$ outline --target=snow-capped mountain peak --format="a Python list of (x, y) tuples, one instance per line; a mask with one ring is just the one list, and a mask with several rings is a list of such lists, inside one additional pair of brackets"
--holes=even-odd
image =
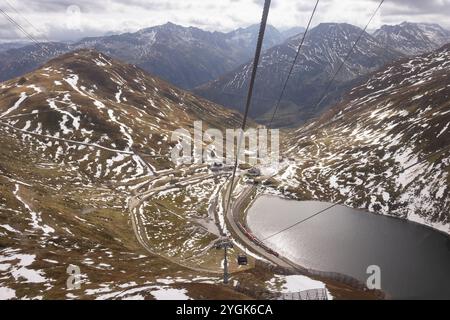
[[(322, 23), (311, 30), (305, 41), (302, 52), (298, 60), (291, 80), (288, 85), (281, 110), (281, 114), (287, 109), (289, 116), (281, 120), (280, 125), (292, 125), (308, 119), (318, 114), (323, 108), (337, 100), (350, 82), (376, 70), (385, 64), (404, 56), (400, 53), (393, 50), (386, 50), (377, 39), (366, 33), (360, 40), (352, 55), (335, 79), (328, 98), (323, 105), (316, 108), (316, 105), (333, 74), (352, 48), (356, 40), (360, 37), (362, 30), (355, 26), (343, 23)], [(267, 113), (270, 120), (270, 114), (279, 96), (280, 89), (284, 82), (294, 59), (302, 34), (298, 34), (286, 40), (283, 44), (270, 48), (262, 55), (255, 87), (255, 106), (251, 111), (251, 115), (260, 118), (264, 123)], [(213, 101), (243, 111), (244, 97), (249, 82), (251, 66), (251, 62), (239, 67), (229, 74), (196, 89), (197, 93)]]
[[(232, 70), (243, 63), (247, 62), (253, 56), (259, 30), (257, 26), (239, 29), (229, 33), (219, 32), (211, 32), (193, 27), (186, 27), (169, 22), (165, 24), (143, 29), (133, 33), (85, 38), (76, 43), (68, 44), (46, 44), (50, 50), (44, 50), (41, 46), (31, 45), (11, 51), (0, 50), (0, 80), (7, 80), (21, 75), (34, 69), (60, 54), (79, 49), (94, 49), (114, 58), (137, 65), (146, 71), (156, 75), (180, 87), (189, 89), (210, 81)], [(265, 41), (265, 48), (281, 43), (284, 39), (280, 33), (273, 27), (269, 26)]]
[(387, 47), (400, 51), (408, 55), (416, 55), (431, 51), (440, 47), (450, 42), (450, 32), (437, 24), (404, 22), (398, 25), (385, 25), (374, 32), (374, 36)]

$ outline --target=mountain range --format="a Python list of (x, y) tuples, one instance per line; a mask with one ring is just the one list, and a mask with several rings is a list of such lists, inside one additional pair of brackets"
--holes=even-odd
[[(376, 70), (388, 63), (402, 58), (403, 54), (395, 50), (387, 49), (375, 38), (367, 33), (363, 35), (360, 42), (331, 85), (330, 81), (362, 32), (360, 28), (348, 24), (322, 23), (311, 30), (306, 39), (289, 83), (277, 117), (274, 126), (294, 126), (319, 114), (327, 107), (339, 100), (345, 92), (356, 84), (362, 82), (367, 74)], [(297, 51), (298, 46), (304, 35), (300, 34), (266, 51), (262, 55), (255, 86), (254, 101), (251, 116), (266, 124), (271, 121), (271, 115)], [(222, 105), (242, 111), (244, 106), (244, 98), (248, 88), (252, 63), (250, 62), (241, 66), (235, 70), (209, 83), (194, 89), (196, 93)], [(326, 95), (325, 99), (320, 99)]]
[(19, 48), (24, 47), (30, 44), (30, 42), (22, 41), (14, 41), (10, 42), (0, 42), (0, 52), (2, 51), (6, 51), (11, 49), (15, 49)]
[[(450, 42), (450, 32), (436, 24), (404, 23), (393, 26), (385, 25), (370, 35), (366, 32), (334, 81), (330, 82), (339, 66), (345, 58), (362, 30), (352, 25), (344, 24), (324, 23), (312, 29), (306, 38), (304, 46), (276, 116), (273, 122), (275, 126), (295, 126), (319, 115), (324, 110), (338, 102), (348, 90), (365, 81), (365, 76), (389, 63), (409, 55), (415, 55), (432, 51)], [(255, 104), (251, 115), (266, 125), (272, 121), (274, 109), (303, 34), (299, 34), (290, 38), (283, 43), (266, 51), (263, 55), (255, 90)], [(242, 111), (249, 80), (250, 62), (217, 79), (194, 89), (196, 93), (220, 104)]]
[(403, 54), (412, 56), (432, 51), (450, 42), (450, 31), (447, 30), (436, 24), (416, 23), (404, 22), (398, 25), (384, 25), (373, 33), (374, 37), (384, 44), (386, 48), (394, 49), (403, 53)]
[[(259, 30), (259, 25), (254, 25), (226, 33), (204, 31), (198, 28), (178, 26), (172, 23), (139, 30), (138, 32), (92, 38), (86, 38), (74, 43), (46, 43), (39, 45), (33, 45), (22, 43), (6, 43), (0, 44), (0, 82), (22, 75), (35, 69), (44, 64), (49, 60), (63, 53), (84, 48), (91, 48), (118, 59), (136, 65), (153, 74), (179, 87), (190, 89), (198, 87), (221, 77), (234, 70), (238, 70), (242, 64), (246, 64), (253, 56)], [(384, 26), (375, 32), (374, 36), (387, 51), (395, 50), (407, 55), (421, 53), (435, 49), (448, 41), (448, 31), (437, 25), (405, 23), (395, 26)], [(281, 32), (269, 24), (265, 36), (264, 49), (269, 49), (303, 33), (305, 28), (296, 27), (285, 30)], [(234, 106), (236, 101), (228, 101), (230, 96), (220, 99)], [(204, 93), (213, 99), (213, 93)], [(352, 41), (344, 38), (340, 41)], [(229, 95), (238, 93), (232, 91)], [(295, 105), (299, 104), (294, 100)]]
[[(54, 57), (66, 52), (87, 48), (94, 49), (105, 54), (138, 66), (151, 73), (180, 87), (189, 89), (209, 81), (235, 68), (248, 60), (253, 56), (259, 30), (259, 26), (255, 25), (245, 28), (241, 28), (228, 33), (214, 32), (209, 32), (193, 27), (184, 27), (170, 23), (163, 25), (140, 30), (139, 32), (84, 39), (72, 44), (64, 43), (45, 43), (41, 45), (31, 45), (0, 52), (0, 81), (10, 79), (31, 71)], [(284, 41), (283, 35), (272, 26), (268, 26), (264, 46), (268, 48)]]

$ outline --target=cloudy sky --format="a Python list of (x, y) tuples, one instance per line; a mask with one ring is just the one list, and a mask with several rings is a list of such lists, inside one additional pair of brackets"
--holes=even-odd
[[(226, 31), (260, 22), (263, 0), (94, 0), (0, 0), (0, 8), (21, 24), (28, 32), (41, 39), (62, 40), (74, 40), (82, 37), (124, 32), (132, 32), (142, 28), (166, 23), (168, 21), (186, 26), (193, 26), (212, 31)], [(405, 21), (438, 23), (450, 30), (450, 0), (387, 0), (369, 28), (373, 29), (385, 24), (395, 24)], [(346, 22), (364, 27), (380, 0), (320, 0), (318, 11), (313, 25), (323, 22)], [(305, 26), (316, 0), (273, 0), (269, 19), (271, 24), (281, 29), (297, 26)], [(0, 14), (0, 40), (15, 39), (24, 37), (4, 16)]]

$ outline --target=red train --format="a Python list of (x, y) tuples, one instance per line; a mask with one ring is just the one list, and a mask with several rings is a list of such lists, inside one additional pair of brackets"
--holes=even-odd
[(248, 228), (244, 226), (239, 222), (237, 224), (239, 228), (245, 235), (248, 238), (257, 245), (262, 248), (267, 252), (272, 255), (276, 257), (279, 257), (279, 254), (271, 249), (267, 246), (254, 235)]

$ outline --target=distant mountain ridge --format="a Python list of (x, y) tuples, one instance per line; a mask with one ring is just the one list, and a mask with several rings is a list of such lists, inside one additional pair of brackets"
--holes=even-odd
[(281, 33), (285, 39), (287, 39), (289, 38), (305, 32), (306, 29), (303, 27), (294, 27), (281, 31)]
[[(336, 78), (323, 104), (315, 108), (333, 75), (352, 47), (363, 30), (353, 25), (341, 23), (322, 23), (311, 30), (306, 39), (300, 56), (288, 86), (275, 124), (281, 126), (294, 126), (317, 115), (328, 106), (338, 101), (344, 92), (363, 80), (365, 75), (378, 69), (388, 63), (404, 56), (398, 51), (387, 49), (375, 38), (365, 33), (352, 55)], [(279, 96), (280, 92), (293, 61), (299, 44), (302, 38), (301, 34), (289, 39), (282, 44), (271, 48), (262, 54), (255, 87), (254, 102), (251, 115), (264, 123), (270, 121), (273, 108)], [(242, 111), (249, 82), (251, 62), (249, 62), (222, 77), (200, 87), (196, 88), (195, 92), (214, 102)]]
[(0, 42), (0, 52), (2, 51), (6, 51), (11, 49), (15, 49), (19, 48), (24, 47), (30, 44), (30, 42), (24, 41), (14, 41), (10, 42)]
[(398, 25), (384, 25), (372, 34), (376, 38), (387, 47), (397, 50), (407, 55), (416, 55), (432, 51), (450, 42), (450, 31), (443, 28), (437, 24), (404, 22)]
[[(0, 53), (0, 81), (10, 79), (31, 71), (60, 54), (84, 48), (94, 49), (105, 54), (138, 66), (151, 73), (180, 87), (189, 89), (209, 81), (235, 68), (252, 57), (256, 44), (259, 27), (255, 25), (247, 28), (242, 28), (228, 33), (204, 31), (198, 28), (181, 26), (171, 23), (144, 29), (132, 33), (83, 39), (73, 44), (59, 43), (46, 43), (41, 46), (33, 45), (6, 51)], [(281, 33), (270, 25), (265, 38), (265, 48), (281, 43), (284, 39)]]

